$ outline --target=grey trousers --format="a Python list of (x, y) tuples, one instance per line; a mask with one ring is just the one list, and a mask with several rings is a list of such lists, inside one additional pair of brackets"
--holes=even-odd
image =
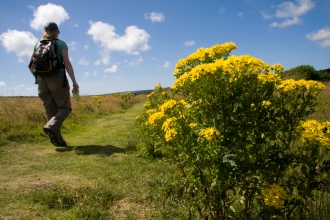
[(43, 103), (45, 109), (47, 120), (47, 124), (43, 127), (50, 129), (55, 132), (60, 142), (64, 141), (61, 134), (61, 128), (64, 121), (67, 118), (71, 111), (70, 89), (68, 81), (65, 76), (65, 72), (60, 71), (59, 73), (51, 76), (37, 76), (38, 90), (38, 94)]

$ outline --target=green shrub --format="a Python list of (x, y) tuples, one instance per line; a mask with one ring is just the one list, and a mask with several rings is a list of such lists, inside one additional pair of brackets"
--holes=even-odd
[(298, 80), (300, 79), (311, 80), (318, 80), (319, 78), (319, 76), (317, 72), (313, 66), (307, 65), (301, 65), (285, 71), (283, 73), (283, 78), (290, 78)]
[[(281, 79), (283, 68), (280, 64), (268, 65), (259, 59), (249, 56), (228, 56), (237, 47), (232, 42), (200, 49), (186, 58), (178, 61), (174, 75), (177, 79), (171, 88), (174, 93), (165, 96), (160, 85), (156, 86), (155, 92), (149, 95), (145, 113), (136, 118), (147, 146), (146, 152), (152, 155), (161, 154), (175, 163), (182, 173), (172, 191), (178, 192), (177, 198), (191, 200), (192, 208), (197, 211), (202, 219), (269, 219), (275, 216), (279, 219), (308, 219), (310, 215), (307, 204), (316, 195), (312, 192), (325, 188), (329, 178), (327, 174), (330, 170), (329, 162), (330, 132), (330, 122), (319, 123), (313, 120), (304, 121), (314, 110), (319, 92), (325, 88), (323, 84), (312, 80)], [(314, 78), (312, 67), (301, 67), (299, 74)]]

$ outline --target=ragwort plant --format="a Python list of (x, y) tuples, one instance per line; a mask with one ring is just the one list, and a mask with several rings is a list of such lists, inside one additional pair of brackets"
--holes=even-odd
[(314, 198), (313, 191), (324, 189), (329, 179), (330, 161), (329, 163), (330, 131), (329, 123), (320, 124), (315, 121), (304, 121), (307, 116), (314, 112), (317, 97), (320, 91), (324, 89), (324, 85), (314, 81), (282, 79), (283, 67), (279, 64), (269, 65), (257, 58), (248, 55), (240, 56), (228, 56), (232, 50), (237, 49), (234, 43), (230, 42), (208, 48), (202, 48), (176, 64), (174, 74), (176, 80), (171, 89), (174, 94), (170, 95), (158, 84), (153, 93), (149, 94), (148, 101), (145, 105), (146, 111), (140, 116), (136, 117), (146, 148), (146, 153), (153, 156), (161, 155), (176, 163), (181, 172), (181, 177), (172, 189), (176, 190), (178, 198), (191, 200), (192, 208), (204, 219), (268, 219), (272, 218), (309, 219), (308, 202)]

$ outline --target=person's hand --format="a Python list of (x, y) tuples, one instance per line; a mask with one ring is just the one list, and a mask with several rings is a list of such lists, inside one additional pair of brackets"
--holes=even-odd
[(79, 85), (75, 82), (73, 82), (73, 87), (72, 92), (73, 94), (77, 94), (79, 91)]

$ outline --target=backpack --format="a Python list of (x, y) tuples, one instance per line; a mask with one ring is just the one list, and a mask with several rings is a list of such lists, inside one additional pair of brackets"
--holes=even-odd
[(62, 63), (59, 60), (57, 53), (57, 47), (56, 40), (41, 40), (36, 50), (34, 51), (32, 60), (32, 64), (34, 68), (34, 74), (37, 75), (45, 76), (49, 75), (53, 75), (59, 72), (62, 67)]

